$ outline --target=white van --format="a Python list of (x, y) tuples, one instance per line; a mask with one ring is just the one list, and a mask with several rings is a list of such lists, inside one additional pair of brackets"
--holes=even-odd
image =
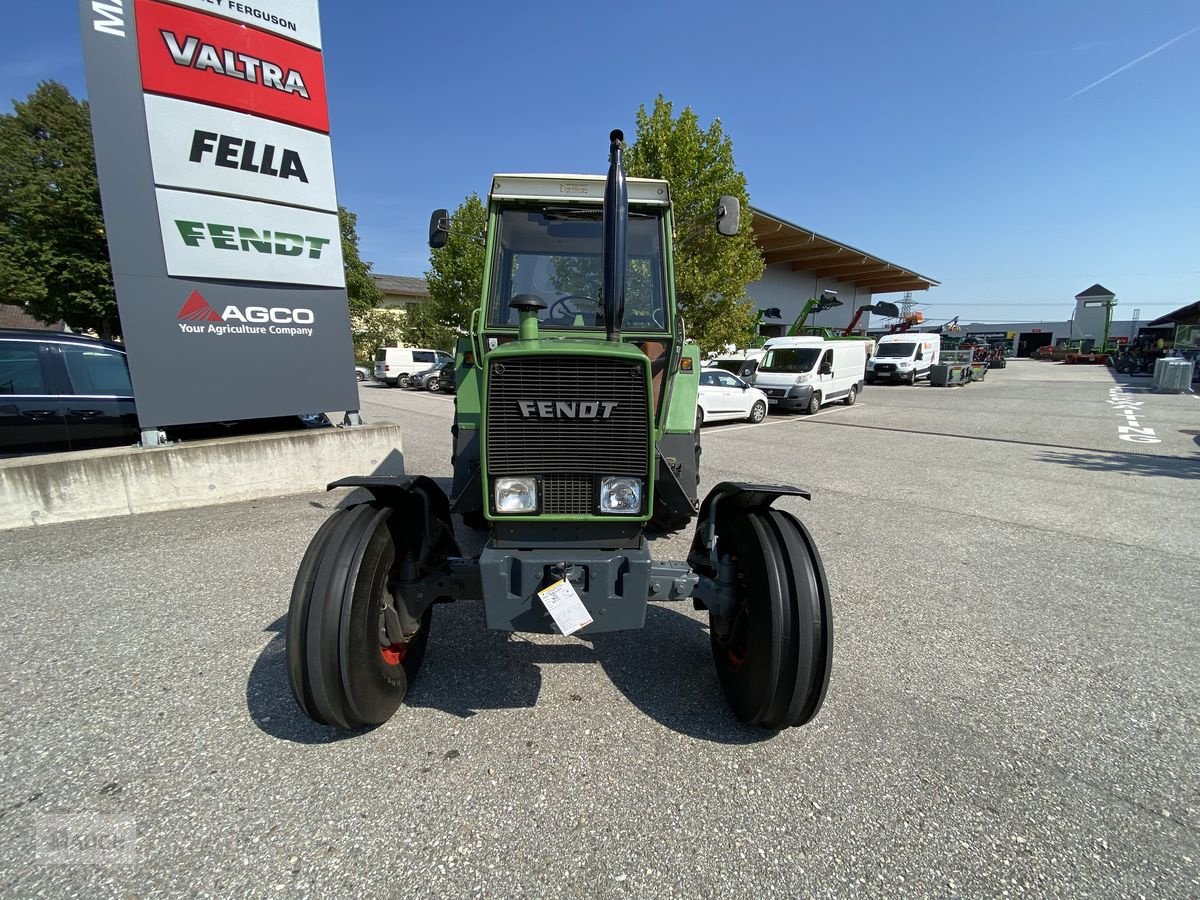
[(839, 341), (812, 336), (777, 337), (767, 342), (763, 356), (749, 382), (766, 393), (772, 409), (803, 410), (810, 414), (817, 412), (822, 405), (839, 399), (847, 405), (852, 405), (863, 388), (866, 360), (864, 342), (855, 340)]
[(878, 341), (873, 355), (867, 362), (866, 380), (869, 384), (879, 380), (889, 380), (913, 385), (920, 378), (928, 378), (931, 366), (937, 364), (940, 352), (940, 334), (908, 332), (882, 336)]
[(451, 361), (452, 357), (445, 352), (421, 348), (381, 347), (376, 350), (374, 368), (374, 380), (384, 382), (391, 387), (406, 387), (411, 375), (424, 371), (444, 362)]
[(719, 368), (747, 380), (754, 372), (765, 351), (761, 349), (749, 349), (732, 353), (720, 354), (703, 362), (703, 368)]

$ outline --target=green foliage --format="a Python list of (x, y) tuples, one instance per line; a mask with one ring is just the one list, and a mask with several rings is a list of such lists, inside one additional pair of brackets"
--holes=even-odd
[(404, 331), (404, 317), (397, 312), (387, 309), (370, 309), (351, 316), (351, 327), (355, 358), (360, 364), (373, 361), (376, 348), (394, 346), (403, 343)]
[[(370, 275), (371, 263), (362, 261), (359, 254), (356, 215), (340, 205), (338, 211), (349, 311), (352, 319), (356, 319), (379, 305), (383, 298), (382, 293)], [(387, 343), (374, 346), (388, 346)]]
[(444, 247), (430, 250), (430, 268), (425, 274), (431, 297), (426, 303), (410, 307), (406, 315), (405, 340), (409, 345), (451, 350), (459, 333), (465, 333), (469, 326), (471, 313), (480, 303), (485, 258), (486, 208), (477, 193), (471, 192), (450, 216), (450, 231)]
[[(731, 343), (743, 346), (753, 330), (754, 308), (746, 299), (746, 286), (760, 278), (765, 264), (753, 238), (746, 178), (735, 166), (731, 139), (724, 133), (719, 119), (703, 130), (694, 111), (688, 106), (675, 118), (672, 104), (659, 95), (651, 112), (641, 105), (636, 116), (637, 138), (626, 154), (627, 172), (634, 177), (666, 178), (670, 184), (676, 226), (675, 281), (677, 302), (687, 324), (688, 334), (704, 350), (716, 350)], [(715, 212), (720, 195), (735, 195), (741, 200), (742, 220), (739, 234), (723, 238), (715, 231)]]
[(118, 334), (120, 329), (104, 228), (87, 103), (75, 100), (64, 86), (53, 81), (43, 83), (23, 102), (14, 102), (14, 112), (0, 116), (0, 299), (23, 305), (27, 312), (46, 324), (62, 319), (75, 330), (91, 330), (106, 337)]

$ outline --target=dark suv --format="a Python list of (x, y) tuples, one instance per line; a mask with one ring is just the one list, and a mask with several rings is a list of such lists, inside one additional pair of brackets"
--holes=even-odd
[(120, 345), (72, 334), (18, 329), (0, 329), (0, 454), (73, 450), (137, 443), (140, 434), (125, 352)]

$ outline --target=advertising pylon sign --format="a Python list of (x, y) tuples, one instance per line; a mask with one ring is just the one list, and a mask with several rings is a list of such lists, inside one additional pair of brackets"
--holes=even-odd
[(104, 216), (122, 327), (141, 427), (355, 409), (358, 405), (338, 218), (317, 0), (256, 0), (252, 3), (195, 0), (80, 0), (89, 100)]

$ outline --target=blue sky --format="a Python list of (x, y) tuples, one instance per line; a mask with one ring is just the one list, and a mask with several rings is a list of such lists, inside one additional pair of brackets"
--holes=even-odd
[[(1200, 31), (1194, 32), (1076, 96), (1077, 92), (1200, 25), (1200, 9), (1193, 0), (1134, 3), (1105, 0), (861, 2), (436, 3), (325, 0), (322, 16), (339, 199), (358, 214), (363, 255), (381, 273), (419, 275), (427, 268), (426, 227), (432, 208), (455, 205), (471, 190), (484, 194), (495, 171), (603, 172), (608, 130), (619, 126), (632, 136), (634, 112), (661, 92), (678, 107), (692, 105), (704, 123), (720, 116), (757, 207), (943, 281), (941, 287), (918, 297), (931, 321), (961, 315), (962, 321), (1066, 319), (1076, 293), (1098, 281), (1119, 295), (1118, 318), (1153, 318), (1200, 296)], [(86, 95), (75, 2), (10, 5), (0, 46), (0, 99), (22, 98), (43, 79), (55, 78)]]

